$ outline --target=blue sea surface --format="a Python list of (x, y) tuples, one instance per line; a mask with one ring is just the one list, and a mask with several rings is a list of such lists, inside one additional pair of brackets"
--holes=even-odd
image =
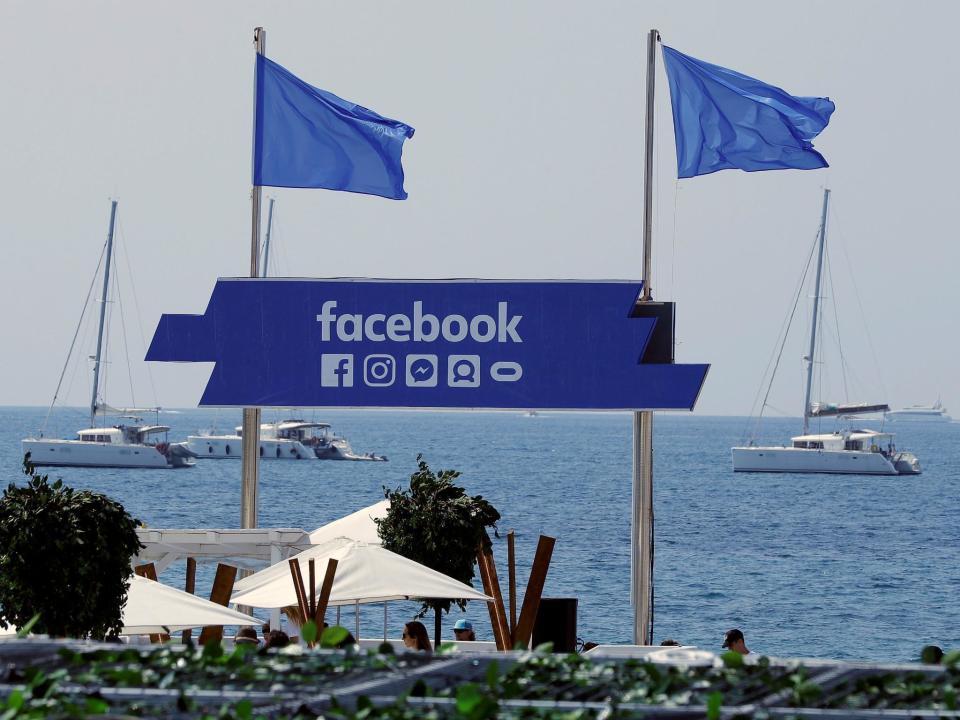
[[(960, 504), (960, 424), (896, 424), (898, 446), (917, 453), (925, 469), (921, 476), (881, 477), (732, 473), (729, 447), (742, 441), (748, 419), (658, 413), (655, 423), (655, 635), (718, 651), (726, 628), (741, 627), (751, 648), (771, 655), (897, 661), (916, 660), (923, 644), (960, 647), (960, 574), (957, 509)], [(631, 415), (625, 414), (450, 412), (353, 411), (299, 412), (308, 418), (329, 421), (349, 439), (356, 451), (384, 453), (391, 462), (274, 461), (261, 463), (260, 526), (312, 529), (382, 499), (384, 487), (405, 486), (420, 452), (434, 469), (460, 469), (464, 487), (491, 500), (503, 515), (499, 531), (516, 530), (519, 586), (522, 593), (540, 532), (557, 538), (544, 595), (579, 598), (578, 635), (601, 644), (632, 641), (633, 612), (630, 605)], [(71, 486), (100, 491), (122, 502), (131, 513), (153, 528), (229, 528), (239, 526), (240, 462), (231, 460), (206, 460), (184, 470), (49, 469)], [(47, 409), (0, 407), (0, 455), (7, 482), (20, 482), (20, 438), (37, 433)], [(214, 425), (222, 432), (240, 424), (240, 412), (191, 409), (159, 415), (175, 441)], [(83, 411), (63, 408), (51, 416), (46, 436), (69, 437), (86, 423)], [(779, 418), (765, 423), (765, 438), (781, 443), (799, 431), (799, 420)], [(375, 637), (383, 634), (383, 608), (376, 604), (361, 609), (362, 634)], [(394, 638), (418, 606), (396, 602), (389, 607), (389, 634)], [(486, 607), (472, 603), (467, 610), (482, 640), (492, 638)], [(494, 539), (501, 586), (506, 594), (506, 542)], [(161, 575), (163, 582), (182, 587), (184, 570), (180, 562)], [(208, 593), (213, 568), (201, 568), (197, 593)], [(290, 417), (291, 412), (264, 411), (264, 421)], [(444, 621), (445, 636), (460, 612), (455, 609)], [(348, 609), (342, 621), (352, 627), (353, 615)], [(432, 616), (424, 620), (432, 634)]]

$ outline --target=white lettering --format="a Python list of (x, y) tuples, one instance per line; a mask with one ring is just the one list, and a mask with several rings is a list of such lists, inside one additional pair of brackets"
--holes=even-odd
[(523, 316), (519, 315), (514, 316), (507, 322), (508, 312), (508, 302), (500, 302), (498, 305), (498, 342), (506, 342), (508, 334), (514, 343), (522, 343), (522, 340), (516, 331), (516, 327)]
[(484, 343), (493, 341), (523, 343), (518, 327), (523, 315), (510, 315), (508, 302), (497, 302), (497, 316), (482, 314), (468, 318), (457, 313), (441, 317), (430, 313), (423, 313), (423, 301), (414, 301), (412, 317), (401, 313), (393, 314), (388, 317), (382, 313), (373, 313), (367, 316), (360, 314), (336, 314), (337, 301), (328, 300), (322, 303), (320, 313), (316, 315), (316, 321), (321, 324), (321, 341), (332, 341), (335, 327), (336, 339), (342, 342), (382, 341), (407, 342), (411, 340), (415, 342), (432, 342), (441, 337), (448, 342), (461, 342), (469, 336), (475, 341)]
[(366, 318), (364, 325), (364, 332), (369, 339), (376, 342), (382, 342), (385, 338), (383, 333), (377, 333), (374, 329), (374, 323), (384, 323), (386, 316), (383, 314), (372, 314)]
[[(467, 320), (463, 316), (457, 315), (451, 315), (444, 318), (442, 325), (442, 332), (444, 339), (453, 342), (458, 342), (464, 339), (468, 335), (469, 327)], [(457, 331), (453, 330), (453, 324), (457, 324)]]
[[(413, 338), (415, 342), (430, 342), (436, 340), (439, 335), (440, 328), (440, 324), (436, 316), (431, 314), (425, 315), (422, 314), (422, 301), (414, 301), (413, 326)], [(426, 334), (423, 329), (425, 322), (429, 323), (431, 330)]]
[[(348, 314), (337, 317), (336, 326), (338, 339), (345, 341), (363, 341), (363, 315), (352, 315)], [(346, 329), (347, 323), (351, 323), (353, 330), (348, 333)]]
[[(472, 339), (479, 342), (488, 342), (494, 339), (497, 334), (497, 327), (495, 319), (488, 315), (478, 315), (473, 318), (470, 323), (470, 334)], [(485, 325), (486, 329), (481, 331), (481, 325)]]
[(393, 341), (405, 342), (409, 340), (409, 333), (411, 328), (411, 324), (410, 320), (407, 316), (399, 314), (393, 314), (387, 320), (387, 337)]
[(321, 332), (323, 341), (330, 341), (330, 326), (336, 316), (330, 311), (337, 306), (337, 301), (324, 301), (321, 313), (316, 316), (317, 321), (321, 323)]

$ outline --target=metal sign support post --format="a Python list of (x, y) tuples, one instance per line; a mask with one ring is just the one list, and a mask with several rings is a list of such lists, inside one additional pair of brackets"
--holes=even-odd
[[(241, 501), (241, 528), (256, 528), (258, 523), (259, 437), (261, 417), (260, 408), (244, 408), (242, 424), (242, 478)], [(251, 195), (252, 205), (250, 278), (259, 278), (259, 257), (260, 215), (262, 191), (261, 186), (253, 186)], [(265, 30), (259, 26), (254, 33), (255, 50), (259, 56), (265, 53)], [(256, 135), (256, 91), (254, 92), (254, 132)]]
[[(654, 522), (653, 499), (653, 411), (642, 411), (633, 413), (633, 467), (631, 545), (631, 598), (634, 609), (634, 645), (653, 644), (653, 528)], [(648, 34), (644, 190), (643, 267), (643, 291), (641, 302), (652, 301), (651, 283), (652, 273), (652, 203), (655, 66), (656, 48), (660, 33), (653, 28)]]

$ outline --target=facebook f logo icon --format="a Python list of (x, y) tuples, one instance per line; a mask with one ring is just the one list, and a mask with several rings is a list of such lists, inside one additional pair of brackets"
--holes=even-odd
[(321, 387), (353, 387), (354, 367), (354, 357), (350, 354), (321, 354)]

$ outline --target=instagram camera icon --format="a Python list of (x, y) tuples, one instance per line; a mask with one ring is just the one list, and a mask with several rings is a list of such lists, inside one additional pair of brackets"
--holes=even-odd
[(384, 387), (392, 385), (395, 380), (395, 359), (389, 355), (381, 355), (370, 355), (365, 358), (364, 365), (364, 381), (367, 386), (378, 387)]

